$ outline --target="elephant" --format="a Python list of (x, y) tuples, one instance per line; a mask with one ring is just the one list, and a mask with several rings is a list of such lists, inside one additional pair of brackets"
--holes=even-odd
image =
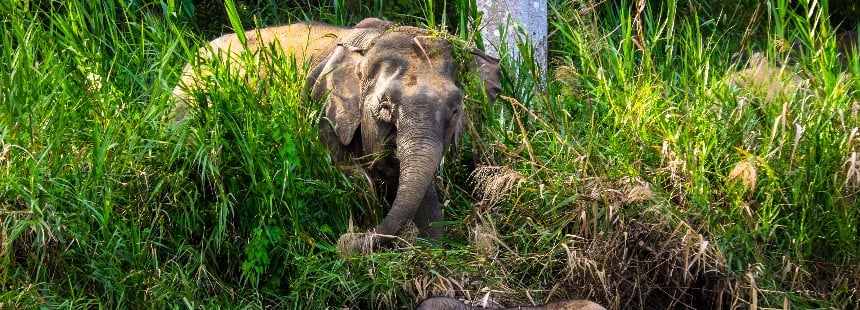
[[(586, 300), (567, 300), (542, 305), (532, 306), (521, 306), (509, 309), (553, 310), (606, 310), (605, 308), (594, 302)], [(468, 305), (453, 298), (447, 297), (432, 297), (424, 300), (417, 306), (416, 310), (461, 310), (486, 309)]]
[[(362, 234), (344, 234), (339, 242), (344, 252), (368, 253), (388, 243), (402, 233), (411, 220), (417, 227), (421, 238), (438, 239), (442, 237), (442, 228), (431, 224), (445, 220), (433, 180), (446, 151), (456, 143), (465, 123), (463, 100), (464, 94), (458, 78), (467, 74), (478, 74), (488, 102), (493, 102), (500, 91), (501, 68), (498, 60), (475, 49), (469, 48), (449, 35), (431, 30), (399, 25), (376, 18), (368, 18), (350, 28), (307, 22), (246, 31), (247, 48), (243, 47), (237, 34), (227, 34), (212, 41), (200, 51), (200, 58), (205, 59), (218, 55), (225, 61), (233, 61), (242, 53), (258, 53), (265, 48), (294, 56), (297, 64), (307, 64), (306, 90), (309, 102), (322, 102), (322, 107), (317, 124), (321, 141), (328, 147), (332, 160), (343, 167), (357, 167), (366, 175), (389, 208), (387, 214), (377, 226)], [(209, 72), (204, 68), (195, 68), (189, 63), (173, 93), (178, 100), (174, 114), (180, 115), (193, 101), (187, 90), (197, 87), (195, 83)], [(253, 72), (263, 77), (266, 72)]]

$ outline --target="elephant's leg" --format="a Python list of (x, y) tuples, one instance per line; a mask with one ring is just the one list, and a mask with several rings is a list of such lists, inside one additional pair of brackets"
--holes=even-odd
[(415, 217), (415, 224), (419, 229), (419, 235), (424, 238), (439, 239), (442, 237), (443, 231), (443, 227), (432, 227), (431, 225), (436, 222), (440, 222), (444, 220), (444, 217), (440, 203), (436, 192), (435, 185), (431, 182), (423, 198), (421, 207), (417, 211)]

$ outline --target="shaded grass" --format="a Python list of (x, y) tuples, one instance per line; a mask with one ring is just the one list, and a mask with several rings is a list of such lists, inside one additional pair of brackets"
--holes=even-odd
[[(808, 7), (811, 19), (782, 9), (771, 12), (771, 41), (802, 42), (807, 51), (794, 56), (766, 41), (761, 45), (768, 62), (786, 74), (807, 80), (794, 91), (774, 96), (732, 80), (744, 64), (734, 63), (732, 54), (745, 47), (727, 40), (722, 19), (677, 18), (677, 2), (663, 3), (662, 11), (630, 5), (608, 10), (601, 21), (580, 13), (585, 7), (556, 5), (553, 14), (555, 57), (546, 78), (531, 59), (504, 59), (506, 96), (493, 105), (482, 105), (478, 91), (469, 91), (466, 102), (471, 121), (461, 151), (448, 157), (439, 183), (446, 207), (449, 237), (440, 247), (415, 241), (413, 247), (357, 258), (339, 258), (333, 245), (352, 219), (374, 221), (384, 210), (365, 207), (374, 202), (361, 178), (341, 173), (328, 159), (313, 127), (319, 107), (303, 103), (303, 72), (286, 56), (267, 63), (243, 62), (248, 68), (265, 67), (270, 77), (249, 82), (216, 60), (208, 92), (196, 94), (210, 105), (196, 106), (181, 127), (166, 121), (173, 104), (169, 94), (182, 67), (203, 43), (180, 26), (183, 6), (168, 1), (164, 17), (118, 3), (68, 2), (51, 12), (22, 3), (2, 2), (0, 57), (2, 63), (0, 100), (0, 303), (13, 308), (180, 307), (390, 308), (413, 305), (419, 298), (450, 294), (476, 303), (489, 295), (491, 306), (537, 303), (565, 298), (590, 298), (613, 308), (727, 307), (749, 304), (770, 307), (856, 307), (858, 282), (857, 177), (857, 54), (849, 55), (846, 75), (836, 54), (835, 36), (817, 6)], [(233, 27), (246, 26), (240, 2), (231, 12)], [(317, 19), (347, 21), (343, 9), (329, 15), (321, 10)], [(519, 41), (518, 50), (529, 51), (529, 42)], [(444, 19), (438, 11), (427, 23)]]

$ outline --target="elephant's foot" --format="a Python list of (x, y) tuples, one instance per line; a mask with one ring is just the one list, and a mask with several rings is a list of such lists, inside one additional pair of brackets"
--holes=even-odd
[(363, 255), (372, 253), (376, 250), (381, 248), (384, 244), (397, 237), (395, 236), (377, 234), (372, 232), (367, 232), (365, 233), (345, 233), (338, 239), (337, 247), (339, 254), (343, 257), (347, 257), (356, 254)]
[(380, 249), (387, 248), (398, 248), (411, 247), (416, 241), (419, 232), (415, 224), (410, 221), (399, 235), (389, 235), (376, 233), (372, 231), (361, 233), (348, 232), (341, 235), (337, 243), (337, 247), (339, 254), (343, 257), (347, 257), (355, 253), (362, 255), (369, 254)]

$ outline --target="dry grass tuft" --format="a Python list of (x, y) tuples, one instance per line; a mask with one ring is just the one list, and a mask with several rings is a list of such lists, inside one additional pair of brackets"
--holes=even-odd
[(651, 189), (651, 185), (640, 177), (630, 177), (622, 179), (624, 191), (626, 194), (624, 200), (626, 204), (633, 203), (642, 203), (652, 201), (654, 198), (654, 194)]
[(668, 183), (667, 187), (671, 189), (671, 196), (679, 202), (684, 202), (687, 196), (680, 194), (684, 192), (688, 182), (691, 178), (689, 169), (688, 169), (686, 160), (676, 152), (675, 147), (670, 141), (664, 140), (660, 149), (661, 159), (660, 168), (657, 173), (666, 177)]
[(807, 86), (807, 82), (796, 73), (784, 68), (771, 64), (764, 54), (757, 52), (751, 55), (748, 67), (737, 72), (733, 73), (728, 76), (728, 84), (736, 87), (755, 97), (763, 99), (767, 101), (772, 101), (781, 98), (789, 98), (803, 88)]
[(850, 189), (856, 189), (860, 188), (860, 155), (858, 155), (858, 152), (851, 152), (851, 154), (847, 156), (843, 164), (846, 168), (846, 173), (845, 180), (843, 186)]
[(517, 172), (509, 168), (500, 166), (481, 166), (476, 168), (474, 172), (470, 175), (470, 179), (475, 183), (474, 194), (481, 199), (482, 203), (489, 207), (497, 204), (516, 186), (523, 180), (523, 177)]
[(341, 235), (338, 240), (336, 246), (338, 253), (341, 257), (348, 257), (352, 256), (353, 252), (352, 244), (364, 235), (363, 233), (348, 232)]
[(499, 250), (497, 245), (497, 241), (500, 240), (498, 232), (491, 224), (482, 221), (475, 224), (474, 228), (471, 231), (471, 235), (470, 242), (478, 253), (486, 257), (494, 257), (498, 255)]
[(640, 177), (624, 177), (617, 180), (609, 180), (602, 178), (594, 178), (590, 180), (583, 185), (581, 190), (585, 196), (595, 201), (603, 202), (615, 207), (619, 207), (623, 205), (641, 203), (646, 203), (653, 200), (655, 196), (651, 188), (651, 184)]
[(757, 169), (754, 161), (746, 160), (742, 160), (736, 164), (729, 174), (728, 179), (733, 182), (739, 182), (743, 186), (745, 194), (752, 194), (755, 190), (756, 185), (757, 181)]
[(581, 90), (580, 74), (576, 68), (572, 66), (560, 65), (555, 69), (554, 74), (554, 80), (558, 82), (563, 85), (562, 89), (563, 95), (576, 96), (580, 95), (579, 91)]
[(400, 282), (400, 287), (414, 300), (421, 300), (436, 296), (445, 296), (450, 297), (459, 296), (467, 300), (475, 300), (479, 298), (479, 294), (487, 279), (476, 278), (477, 274), (472, 270), (463, 269), (459, 264), (451, 264), (452, 261), (467, 263), (477, 258), (471, 253), (461, 252), (448, 254), (444, 256), (435, 256), (424, 250), (406, 250), (400, 258), (404, 266), (408, 266), (410, 277), (407, 281)]

